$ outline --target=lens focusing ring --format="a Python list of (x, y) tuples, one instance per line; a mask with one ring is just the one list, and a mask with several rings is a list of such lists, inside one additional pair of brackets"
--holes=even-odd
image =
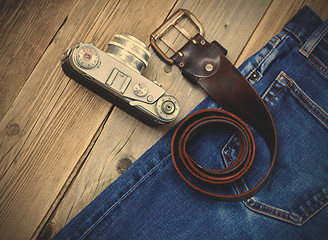
[(125, 64), (131, 68), (139, 72), (148, 65), (148, 60), (150, 56), (148, 46), (138, 39), (128, 34), (124, 33), (115, 35), (113, 40), (108, 43), (108, 48), (107, 53), (119, 61)]

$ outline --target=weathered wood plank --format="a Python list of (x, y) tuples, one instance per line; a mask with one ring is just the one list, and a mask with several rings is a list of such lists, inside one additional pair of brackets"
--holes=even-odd
[[(48, 238), (59, 229), (123, 172), (126, 167), (138, 157), (161, 136), (165, 133), (170, 126), (158, 128), (149, 128), (115, 107), (111, 117), (106, 122), (107, 114), (112, 105), (65, 77), (59, 65), (59, 56), (65, 49), (79, 41), (91, 41), (104, 50), (106, 43), (116, 32), (129, 32), (146, 42), (149, 34), (159, 23), (169, 11), (174, 2), (151, 1), (140, 4), (123, 1), (95, 1), (90, 5), (90, 1), (78, 0), (77, 4), (69, 15), (67, 21), (58, 33), (40, 61), (29, 77), (27, 82), (18, 95), (11, 108), (0, 123), (0, 225), (1, 239), (16, 239), (36, 237), (44, 224), (62, 197), (67, 194), (49, 222), (47, 230), (52, 230), (44, 237)], [(239, 55), (247, 40), (243, 34), (237, 36), (240, 40), (228, 36), (240, 33), (234, 32), (236, 24), (240, 24), (240, 19), (234, 19), (233, 16), (250, 18), (257, 24), (252, 15), (260, 15), (255, 5), (268, 4), (258, 1), (233, 1), (236, 7), (246, 3), (249, 16), (238, 13), (227, 6), (229, 2), (222, 1), (215, 3), (208, 1), (197, 2), (189, 1), (181, 1), (176, 8), (182, 7), (192, 10), (202, 22), (221, 14), (222, 19), (217, 19), (216, 26), (211, 21), (205, 26), (208, 40), (218, 39), (229, 51), (228, 57), (234, 61)], [(174, 67), (168, 67), (153, 56), (150, 65), (145, 73), (150, 78), (159, 80), (169, 92), (177, 95), (184, 108), (181, 117), (192, 109), (206, 95), (198, 88), (192, 88), (181, 76), (180, 72)], [(296, 10), (301, 2), (290, 3), (274, 0), (267, 11), (266, 16), (277, 1), (281, 3), (266, 21), (275, 23), (279, 17), (288, 19), (287, 14), (294, 14), (287, 11), (280, 15), (279, 6), (285, 8), (284, 4)], [(313, 4), (320, 14), (328, 12), (324, 0), (304, 1)], [(261, 40), (264, 35), (269, 37), (273, 35), (269, 27), (257, 36)], [(215, 30), (220, 29), (222, 34), (216, 33), (212, 35), (211, 27)], [(251, 39), (247, 45), (261, 45)], [(246, 31), (253, 32), (254, 26)], [(78, 177), (71, 183), (77, 173)], [(70, 186), (68, 193), (64, 191)], [(252, 38), (256, 37), (255, 31)], [(234, 44), (229, 43), (236, 40)], [(84, 167), (79, 171), (80, 166)], [(271, 26), (267, 23), (263, 25)]]
[[(72, 175), (83, 161), (84, 155), (93, 143), (94, 137), (111, 107), (111, 104), (74, 82), (69, 80), (62, 72), (59, 62), (61, 53), (78, 41), (93, 42), (102, 49), (116, 32), (129, 32), (145, 41), (149, 37), (150, 30), (154, 23), (158, 25), (167, 13), (164, 9), (171, 9), (175, 1), (145, 1), (141, 5), (139, 1), (101, 1), (90, 3), (90, 1), (79, 0), (68, 17), (67, 21), (45, 53), (15, 100), (13, 106), (7, 113), (0, 124), (0, 134), (1, 148), (0, 155), (2, 160), (1, 169), (0, 187), (2, 191), (0, 197), (0, 231), (5, 239), (23, 239), (37, 236), (39, 229), (35, 230), (48, 215), (53, 204), (56, 204), (56, 196), (65, 190), (68, 181), (72, 180)], [(18, 129), (16, 131), (8, 131), (14, 128)], [(134, 16), (133, 21), (130, 15)], [(17, 134), (8, 134), (13, 132)]]
[[(139, 122), (116, 107), (105, 124), (101, 134), (79, 174), (48, 223), (46, 229), (55, 232), (61, 228), (79, 212), (91, 201), (106, 187), (112, 182), (136, 159), (158, 140), (173, 124), (156, 128), (151, 128)], [(229, 52), (228, 56), (232, 61), (236, 60), (254, 29), (269, 5), (271, 1), (233, 1), (233, 5), (230, 1), (188, 1), (179, 1), (174, 9), (185, 8), (192, 11), (203, 24), (206, 31), (206, 35), (209, 40), (217, 39), (221, 42), (224, 42)], [(145, 72), (146, 76), (151, 79), (155, 79), (162, 83), (167, 90), (178, 98), (182, 107), (182, 112), (179, 118), (180, 119), (199, 103), (206, 95), (198, 88), (192, 85), (183, 78), (179, 70), (175, 67), (171, 67), (166, 65), (157, 58), (153, 53), (150, 63)], [(157, 25), (153, 25), (153, 30)]]
[(0, 71), (0, 121), (5, 113), (12, 103), (23, 85), (53, 38), (64, 22), (69, 11), (76, 1), (61, 0), (43, 1), (33, 0), (31, 1), (1, 1), (0, 7), (1, 11), (0, 16), (0, 41), (1, 51), (0, 56), (1, 60)]
[[(59, 60), (62, 52), (80, 40), (90, 41), (93, 35), (88, 34), (92, 28), (99, 29), (102, 21), (96, 18), (106, 8), (108, 18), (115, 9), (117, 1), (95, 1), (90, 5), (90, 1), (80, 0), (74, 7), (67, 20), (66, 24), (62, 27), (30, 76), (11, 107), (7, 112), (0, 124), (0, 157), (1, 161), (0, 182), (1, 193), (0, 198), (0, 227), (1, 237), (5, 239), (27, 239), (31, 238), (35, 230), (43, 219), (74, 167), (92, 139), (111, 106), (108, 102), (101, 99), (67, 78), (62, 71)], [(96, 116), (92, 119), (88, 119), (87, 116)]]

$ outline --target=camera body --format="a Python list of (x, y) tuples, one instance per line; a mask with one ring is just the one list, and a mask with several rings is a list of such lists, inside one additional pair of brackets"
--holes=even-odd
[(128, 34), (114, 35), (114, 40), (109, 43), (107, 52), (103, 52), (92, 44), (79, 43), (75, 48), (71, 48), (62, 55), (62, 67), (66, 75), (73, 79), (124, 110), (130, 114), (149, 124), (164, 124), (173, 121), (177, 116), (180, 110), (179, 104), (176, 98), (166, 92), (161, 85), (154, 81), (149, 80), (140, 73), (143, 67), (147, 66), (147, 61), (150, 56), (147, 46), (139, 40)]

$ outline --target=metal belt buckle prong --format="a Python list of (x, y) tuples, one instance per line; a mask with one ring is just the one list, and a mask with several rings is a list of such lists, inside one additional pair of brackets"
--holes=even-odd
[(164, 36), (168, 31), (169, 29), (173, 27), (175, 28), (183, 35), (189, 40), (193, 37), (183, 28), (179, 25), (177, 24), (179, 20), (183, 17), (185, 17), (196, 27), (199, 34), (203, 36), (204, 36), (204, 30), (201, 24), (197, 18), (189, 11), (184, 9), (180, 9), (177, 11), (170, 17), (158, 28), (151, 34), (150, 39), (150, 43), (156, 53), (166, 62), (170, 64), (172, 64), (175, 62), (160, 49), (157, 43), (157, 40), (161, 40), (165, 45), (174, 52), (178, 52), (178, 50), (171, 41), (170, 41), (166, 38)]

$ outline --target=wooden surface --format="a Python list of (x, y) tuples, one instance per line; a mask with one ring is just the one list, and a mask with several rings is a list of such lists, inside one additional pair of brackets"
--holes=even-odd
[[(308, 4), (325, 20), (328, 16), (327, 0), (243, 0), (220, 1), (208, 0), (197, 1), (191, 0), (145, 0), (141, 1), (123, 0), (52, 0), (46, 1), (30, 0), (0, 1), (0, 41), (1, 45), (0, 98), (0, 239), (49, 239), (65, 225), (102, 191), (117, 178), (140, 156), (176, 123), (154, 128), (140, 122), (67, 77), (63, 72), (60, 65), (60, 57), (63, 52), (78, 42), (91, 42), (101, 49), (106, 49), (107, 42), (117, 33), (128, 32), (148, 44), (149, 35), (158, 26), (174, 11), (179, 8), (189, 9), (203, 23), (208, 41), (217, 40), (228, 50), (228, 58), (238, 66), (247, 58), (267, 42), (303, 5)], [(182, 109), (178, 121), (197, 105), (207, 95), (198, 87), (193, 86), (184, 79), (177, 68), (163, 64), (153, 52), (144, 75), (150, 79), (155, 79), (179, 100)]]

